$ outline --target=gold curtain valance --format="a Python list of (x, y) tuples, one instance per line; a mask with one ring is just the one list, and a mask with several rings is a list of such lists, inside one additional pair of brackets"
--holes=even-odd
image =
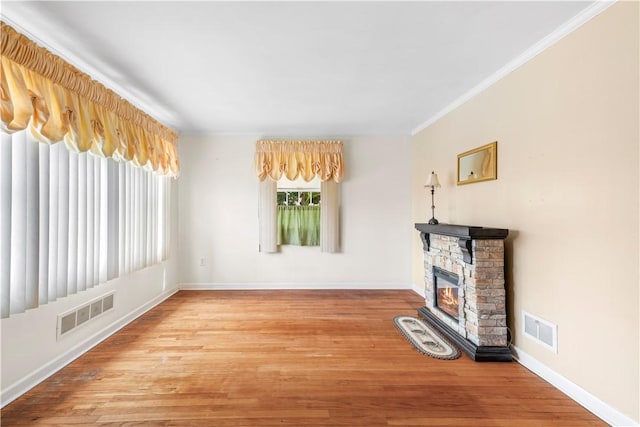
[(278, 181), (283, 175), (290, 180), (294, 180), (301, 176), (307, 182), (311, 180), (316, 176), (323, 181), (332, 179), (337, 183), (341, 182), (344, 176), (344, 167), (341, 141), (283, 141), (261, 140), (256, 143), (255, 167), (258, 178), (262, 181), (268, 176), (272, 179)]
[(81, 152), (91, 151), (95, 154), (124, 161), (130, 161), (139, 166), (149, 168), (162, 174), (177, 176), (179, 171), (178, 155), (176, 146), (177, 134), (102, 85), (63, 60), (17, 32), (4, 22), (0, 22), (1, 48), (0, 79), (0, 111), (3, 130), (10, 133), (30, 127), (31, 132), (41, 141), (52, 144), (64, 140), (68, 148)]

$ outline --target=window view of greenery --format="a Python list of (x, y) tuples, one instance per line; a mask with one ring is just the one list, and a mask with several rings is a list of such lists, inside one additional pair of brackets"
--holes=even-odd
[(321, 194), (319, 191), (307, 190), (298, 190), (294, 191), (277, 191), (277, 205), (282, 206), (316, 206), (320, 204), (321, 198)]

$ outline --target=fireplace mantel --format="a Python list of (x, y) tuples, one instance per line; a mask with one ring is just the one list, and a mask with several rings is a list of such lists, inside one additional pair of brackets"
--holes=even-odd
[(480, 239), (484, 240), (499, 239), (504, 239), (507, 237), (509, 229), (491, 228), (477, 226), (473, 226), (449, 224), (440, 224), (416, 223), (415, 228), (424, 233), (431, 233), (455, 237), (469, 240)]
[[(425, 306), (419, 309), (418, 314), (437, 328), (457, 345), (475, 361), (512, 361), (508, 340), (504, 262), (504, 242), (510, 230), (498, 228), (449, 224), (434, 224), (416, 223), (415, 228), (419, 231), (424, 248), (425, 264)], [(444, 312), (439, 303), (439, 290), (453, 287), (458, 298), (458, 316), (453, 316), (449, 304)], [(437, 279), (443, 270), (457, 278), (457, 286), (439, 286)]]
[(419, 230), (425, 251), (429, 251), (430, 245), (429, 234), (435, 234), (459, 238), (458, 243), (462, 251), (464, 261), (471, 264), (473, 262), (471, 244), (471, 240), (491, 240), (498, 239), (503, 240), (507, 237), (508, 233), (507, 229), (481, 227), (482, 226), (473, 226), (449, 224), (439, 224), (415, 223), (415, 228)]

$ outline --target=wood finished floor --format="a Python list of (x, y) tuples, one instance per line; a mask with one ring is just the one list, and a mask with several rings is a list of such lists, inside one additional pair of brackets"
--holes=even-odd
[(606, 424), (517, 363), (475, 363), (463, 355), (458, 361), (439, 361), (417, 353), (391, 323), (394, 316), (402, 314), (414, 315), (424, 301), (412, 291), (181, 291), (3, 409), (1, 425), (93, 425), (296, 426), (602, 426)]

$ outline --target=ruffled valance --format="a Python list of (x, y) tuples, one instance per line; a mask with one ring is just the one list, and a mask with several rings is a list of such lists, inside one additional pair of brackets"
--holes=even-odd
[(95, 154), (133, 163), (166, 175), (177, 176), (179, 171), (178, 155), (176, 146), (177, 134), (85, 74), (17, 32), (1, 21), (0, 110), (3, 130), (10, 133), (24, 129), (28, 126), (35, 137), (44, 142), (52, 144), (64, 140), (68, 148), (80, 152), (90, 151)]
[(321, 181), (333, 180), (338, 183), (342, 181), (344, 174), (344, 167), (341, 141), (283, 141), (261, 140), (256, 143), (255, 167), (258, 178), (262, 181), (268, 176), (277, 182), (283, 175), (290, 180), (294, 180), (301, 176), (307, 182), (317, 176)]

